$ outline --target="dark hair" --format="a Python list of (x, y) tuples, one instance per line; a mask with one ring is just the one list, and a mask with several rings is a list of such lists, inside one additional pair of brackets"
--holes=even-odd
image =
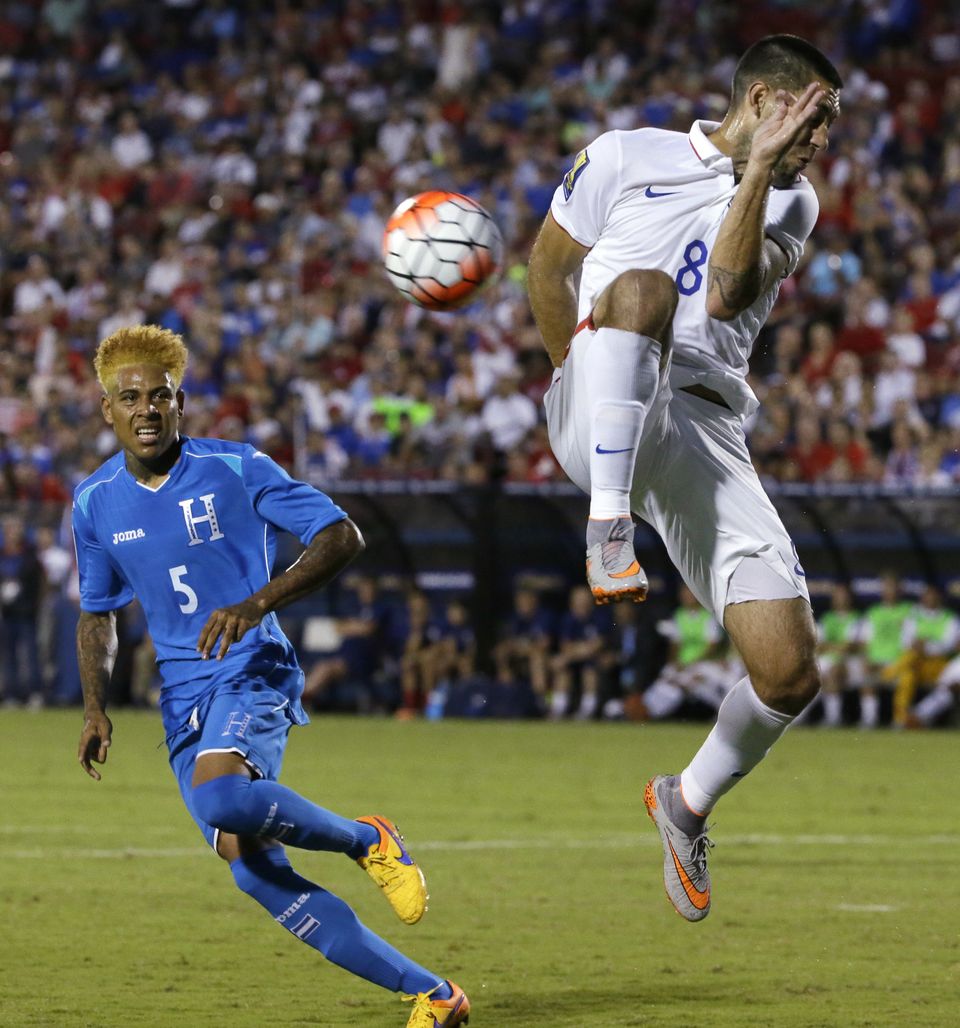
[(776, 88), (795, 88), (805, 86), (810, 79), (812, 73), (838, 90), (843, 86), (842, 78), (830, 60), (816, 47), (800, 37), (788, 34), (778, 34), (765, 37), (749, 47), (738, 61), (733, 77), (731, 106), (738, 106), (744, 98), (750, 85), (759, 79)]

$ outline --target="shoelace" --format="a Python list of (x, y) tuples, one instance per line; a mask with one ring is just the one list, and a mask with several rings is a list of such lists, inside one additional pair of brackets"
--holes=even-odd
[(710, 839), (707, 834), (708, 828), (713, 826), (708, 826), (700, 835), (695, 838), (691, 846), (691, 867), (697, 875), (701, 875), (705, 873), (706, 869), (706, 856), (708, 850), (714, 848), (715, 844)]
[(618, 518), (611, 527), (607, 538), (601, 542), (601, 562), (604, 569), (607, 573), (616, 573), (626, 570), (635, 560), (632, 543), (634, 533), (632, 520), (625, 518)]
[(378, 875), (382, 880), (381, 887), (385, 887), (392, 884), (398, 880), (403, 878), (403, 874), (388, 855), (382, 854), (376, 854), (367, 858), (367, 865), (376, 865)]
[[(403, 994), (400, 999), (405, 1002), (412, 1002), (414, 1006), (411, 1016), (411, 1023), (416, 1026), (422, 1025), (426, 1028), (432, 1028), (437, 1023), (432, 1006), (431, 996), (436, 989), (430, 992), (411, 995)], [(418, 1020), (413, 1020), (415, 1015)]]

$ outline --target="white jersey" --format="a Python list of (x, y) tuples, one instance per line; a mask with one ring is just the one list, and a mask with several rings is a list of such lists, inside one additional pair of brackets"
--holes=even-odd
[[(698, 383), (717, 391), (741, 418), (753, 412), (759, 403), (746, 381), (752, 346), (779, 293), (779, 282), (730, 322), (709, 318), (705, 308), (707, 263), (723, 219), (737, 191), (732, 161), (715, 147), (706, 134), (717, 129), (717, 122), (695, 121), (688, 134), (651, 128), (605, 132), (579, 154), (555, 194), (550, 208), (555, 221), (580, 244), (591, 248), (583, 263), (579, 292), (579, 319), (587, 318), (603, 289), (626, 269), (660, 269), (676, 280), (680, 299), (672, 329), (673, 344), (670, 383), (675, 388)], [(800, 177), (787, 189), (771, 189), (767, 204), (765, 231), (784, 251), (788, 259), (786, 275), (794, 271), (820, 211), (816, 195), (808, 180)]]

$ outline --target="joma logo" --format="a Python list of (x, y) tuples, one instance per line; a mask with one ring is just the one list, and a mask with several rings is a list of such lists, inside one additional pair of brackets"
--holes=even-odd
[(120, 543), (137, 539), (144, 538), (146, 534), (142, 528), (118, 532), (113, 534), (113, 545)]

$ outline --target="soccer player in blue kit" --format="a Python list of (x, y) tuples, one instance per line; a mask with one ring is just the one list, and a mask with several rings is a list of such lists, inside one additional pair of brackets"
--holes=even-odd
[[(170, 762), (187, 808), (215, 852), (228, 863), (237, 886), (266, 908), (279, 924), (334, 963), (413, 1002), (408, 1028), (451, 1028), (468, 1022), (470, 1003), (460, 987), (417, 965), (361, 924), (347, 903), (294, 872), (283, 845), (345, 853), (369, 873), (404, 923), (417, 923), (427, 906), (424, 878), (393, 823), (379, 815), (348, 820), (316, 805), (277, 782), (289, 727), (308, 723), (299, 699), (304, 677), (274, 612), (326, 584), (364, 548), (358, 528), (326, 495), (290, 477), (279, 465), (250, 445), (180, 435), (184, 396), (180, 388), (189, 355), (181, 337), (168, 330), (148, 325), (121, 329), (100, 343), (94, 363), (103, 392), (102, 411), (122, 449), (76, 488), (72, 515), (82, 595), (77, 641), (85, 713), (78, 754), (83, 769), (97, 781), (111, 743), (112, 725), (105, 711), (107, 690), (117, 648), (116, 611), (137, 597), (143, 606), (163, 679), (160, 704)], [(271, 579), (277, 528), (295, 534), (307, 548), (290, 568)]]

